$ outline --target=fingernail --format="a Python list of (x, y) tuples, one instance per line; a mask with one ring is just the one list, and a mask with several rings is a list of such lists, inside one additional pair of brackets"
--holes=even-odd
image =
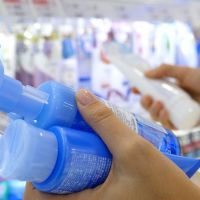
[(77, 93), (77, 100), (81, 105), (85, 106), (93, 103), (97, 100), (96, 97), (86, 90), (84, 89), (80, 89)]

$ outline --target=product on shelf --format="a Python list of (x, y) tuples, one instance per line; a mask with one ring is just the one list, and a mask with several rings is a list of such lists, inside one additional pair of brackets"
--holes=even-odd
[(75, 45), (73, 40), (71, 36), (69, 35), (64, 35), (62, 41), (62, 59), (58, 67), (58, 73), (59, 79), (58, 77), (59, 82), (64, 83), (73, 88), (76, 89), (78, 88), (78, 66), (75, 49)]
[(181, 131), (176, 131), (175, 133), (179, 139), (182, 150), (183, 155), (189, 157), (200, 157), (200, 128), (198, 127), (191, 130)]
[[(107, 40), (115, 40), (121, 43), (125, 51), (131, 52), (140, 56), (147, 60), (153, 68), (164, 62), (174, 64), (196, 66), (197, 54), (195, 51), (196, 45), (194, 40), (194, 36), (189, 25), (180, 22), (160, 23), (152, 23), (144, 21), (129, 22), (123, 21), (113, 21), (106, 19), (69, 19), (65, 21), (61, 21), (58, 17), (47, 23), (45, 20), (31, 21), (24, 23), (22, 22), (18, 23), (14, 22), (11, 26), (8, 24), (0, 24), (0, 35), (1, 51), (4, 59), (3, 61), (6, 65), (6, 74), (15, 75), (20, 80), (26, 84), (37, 86), (43, 82), (50, 80), (55, 80), (70, 85), (75, 88), (85, 87), (102, 97), (110, 100), (121, 106), (128, 104), (128, 109), (132, 109), (130, 87), (126, 83), (127, 81), (120, 72), (118, 73), (115, 67), (107, 67), (102, 63), (101, 59), (97, 58), (96, 54), (101, 48), (101, 44)], [(34, 9), (38, 6), (44, 8), (45, 4), (38, 4)], [(115, 74), (112, 79), (110, 74)], [(73, 49), (73, 55), (69, 52)]]
[(34, 80), (33, 73), (34, 72), (32, 56), (32, 46), (31, 39), (28, 33), (24, 32), (24, 35), (23, 33), (19, 33), (17, 36), (16, 49), (16, 78), (24, 83), (24, 84), (33, 85)]

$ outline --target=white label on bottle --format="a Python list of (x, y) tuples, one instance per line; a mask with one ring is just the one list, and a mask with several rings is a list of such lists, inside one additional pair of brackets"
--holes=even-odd
[(71, 162), (66, 162), (65, 170), (64, 171), (62, 175), (62, 179), (61, 183), (58, 184), (59, 186), (49, 192), (60, 194), (64, 194), (81, 191), (82, 190), (86, 188), (92, 188), (103, 183), (106, 179), (109, 173), (112, 163), (112, 159), (107, 157), (104, 157), (96, 155), (81, 151), (73, 150), (71, 152), (71, 158), (68, 160)]
[(151, 143), (158, 149), (160, 150), (162, 148), (163, 144), (163, 140), (166, 136), (168, 133), (168, 131), (158, 124), (154, 122), (149, 121), (138, 116), (123, 110), (123, 109), (113, 105), (105, 101), (103, 101), (116, 115), (123, 123), (129, 127), (135, 132)]
[(138, 132), (137, 128), (137, 124), (134, 114), (128, 112), (123, 109), (111, 104), (108, 102), (103, 100), (103, 104), (104, 102), (106, 106), (110, 108), (121, 121), (126, 125), (133, 130), (133, 131)]

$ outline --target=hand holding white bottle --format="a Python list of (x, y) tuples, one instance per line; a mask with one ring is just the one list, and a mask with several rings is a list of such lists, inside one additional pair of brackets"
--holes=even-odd
[(200, 118), (200, 107), (198, 103), (193, 100), (190, 96), (175, 84), (170, 82), (166, 80), (153, 80), (148, 78), (143, 74), (151, 68), (148, 63), (139, 57), (135, 56), (130, 53), (126, 53), (122, 52), (119, 45), (115, 43), (111, 43), (104, 46), (104, 50), (109, 59), (128, 79), (133, 87), (137, 87), (143, 95), (150, 95), (155, 99), (163, 102), (165, 106), (169, 112), (170, 118), (173, 124), (179, 129), (189, 129), (195, 126), (198, 122)]

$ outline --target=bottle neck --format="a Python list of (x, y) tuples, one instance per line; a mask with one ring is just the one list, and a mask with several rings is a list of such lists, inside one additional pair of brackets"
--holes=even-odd
[(16, 80), (4, 75), (3, 74), (0, 78), (0, 111), (7, 113), (13, 113), (19, 116), (19, 118), (25, 118), (29, 120), (33, 120), (39, 115), (45, 104), (48, 104), (49, 95), (46, 93), (30, 86), (23, 86), (22, 83)]
[(20, 99), (13, 110), (14, 112), (15, 113), (19, 115), (28, 120), (35, 120), (41, 112), (44, 106), (44, 105), (48, 104), (49, 96), (48, 94), (40, 90), (30, 86), (24, 86), (23, 85), (22, 92)]

